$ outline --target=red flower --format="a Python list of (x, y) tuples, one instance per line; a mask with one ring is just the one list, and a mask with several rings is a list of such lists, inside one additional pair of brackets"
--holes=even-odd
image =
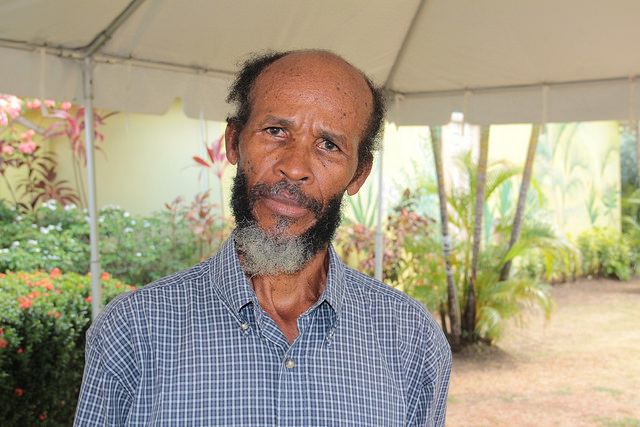
[(50, 273), (50, 277), (53, 279), (55, 279), (61, 276), (61, 274), (62, 274), (60, 269), (56, 267)]
[(21, 348), (20, 348), (17, 350), (17, 354), (21, 354), (25, 351)]
[(16, 388), (14, 391), (18, 396), (22, 396), (24, 391), (22, 390), (24, 389), (20, 389)]
[(91, 302), (92, 300), (92, 296), (87, 296), (89, 297), (85, 298), (86, 303), (87, 302)]
[(106, 280), (105, 281), (110, 279), (110, 276), (108, 272), (103, 272), (102, 275), (102, 280)]
[(30, 308), (33, 302), (32, 300), (25, 296), (18, 298), (19, 306), (19, 307), (26, 310), (26, 309)]
[(7, 346), (8, 344), (9, 343), (5, 340), (1, 338), (0, 339), (0, 348), (3, 348)]
[(39, 417), (40, 420), (45, 420), (47, 418), (47, 414), (45, 412), (44, 414), (40, 414)]

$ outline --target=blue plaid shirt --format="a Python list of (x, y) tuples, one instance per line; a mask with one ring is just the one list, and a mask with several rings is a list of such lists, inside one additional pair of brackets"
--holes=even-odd
[(103, 310), (87, 333), (86, 364), (74, 426), (144, 425), (149, 426), (209, 426), (213, 425), (264, 426), (375, 426), (444, 425), (451, 364), (450, 348), (439, 326), (424, 306), (405, 294), (345, 266), (331, 246), (328, 276), (321, 299), (297, 319), (299, 334), (291, 345), (269, 315), (263, 311), (251, 286), (243, 272), (233, 242), (230, 238), (217, 255), (190, 268), (118, 297)]

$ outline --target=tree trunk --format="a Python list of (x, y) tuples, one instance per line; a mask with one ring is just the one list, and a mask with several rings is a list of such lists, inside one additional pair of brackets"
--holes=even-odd
[[(512, 228), (511, 236), (508, 249), (509, 250), (513, 247), (520, 237), (522, 222), (527, 195), (528, 188), (530, 183), (534, 160), (539, 138), (540, 129), (541, 125), (533, 125), (530, 137), (521, 186), (518, 199), (517, 207)], [(500, 281), (508, 280), (510, 274), (510, 270), (512, 262), (509, 259), (504, 265), (500, 277)]]
[(481, 132), (477, 170), (477, 174), (475, 194), (475, 204), (472, 248), (471, 271), (469, 283), (466, 290), (466, 305), (462, 323), (462, 327), (463, 331), (467, 332), (466, 336), (471, 342), (474, 336), (476, 319), (476, 298), (477, 294), (476, 281), (479, 254), (482, 236), (483, 216), (485, 203), (486, 185), (486, 175), (488, 159), (490, 126), (483, 126)]
[(460, 347), (461, 335), (461, 321), (460, 310), (453, 273), (451, 266), (451, 254), (452, 244), (448, 229), (447, 202), (445, 193), (444, 176), (442, 161), (441, 144), (439, 128), (434, 127), (430, 127), (431, 139), (437, 178), (441, 220), (442, 245), (447, 283), (447, 296), (450, 327), (449, 341), (453, 349), (457, 349)]

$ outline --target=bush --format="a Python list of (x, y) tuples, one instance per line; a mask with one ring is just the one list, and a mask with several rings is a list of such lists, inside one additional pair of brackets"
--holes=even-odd
[[(91, 320), (90, 277), (71, 273), (62, 275), (57, 268), (48, 274), (44, 272), (0, 274), (0, 402), (0, 425), (69, 425), (73, 418), (83, 372), (84, 360), (85, 335)], [(121, 283), (103, 273), (103, 300), (105, 304), (118, 294), (133, 288)]]
[(586, 275), (593, 275), (599, 277), (614, 277), (621, 280), (629, 280), (632, 272), (632, 254), (629, 241), (617, 230), (609, 228), (603, 228), (599, 229), (592, 229), (582, 232), (577, 239), (577, 246), (582, 255), (582, 273)]
[[(127, 283), (138, 285), (149, 283), (168, 274), (185, 268), (197, 261), (197, 244), (186, 220), (177, 212), (162, 211), (145, 218), (135, 218), (125, 211), (116, 207), (105, 207), (99, 213), (100, 254), (102, 268)], [(29, 271), (59, 269), (65, 272), (86, 273), (89, 268), (90, 252), (88, 214), (71, 205), (63, 206), (52, 200), (42, 204), (34, 213), (21, 215), (17, 210), (0, 203), (0, 226), (4, 232), (0, 235), (0, 271)]]

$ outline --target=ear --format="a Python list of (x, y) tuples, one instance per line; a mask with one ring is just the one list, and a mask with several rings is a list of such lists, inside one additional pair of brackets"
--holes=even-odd
[(226, 156), (228, 160), (232, 165), (236, 165), (238, 161), (238, 144), (234, 144), (238, 139), (238, 131), (236, 125), (228, 122), (225, 132), (225, 142)]
[(347, 187), (347, 192), (350, 197), (356, 194), (365, 182), (371, 172), (373, 160), (369, 159), (364, 161), (362, 165), (358, 167), (356, 174), (349, 185)]

